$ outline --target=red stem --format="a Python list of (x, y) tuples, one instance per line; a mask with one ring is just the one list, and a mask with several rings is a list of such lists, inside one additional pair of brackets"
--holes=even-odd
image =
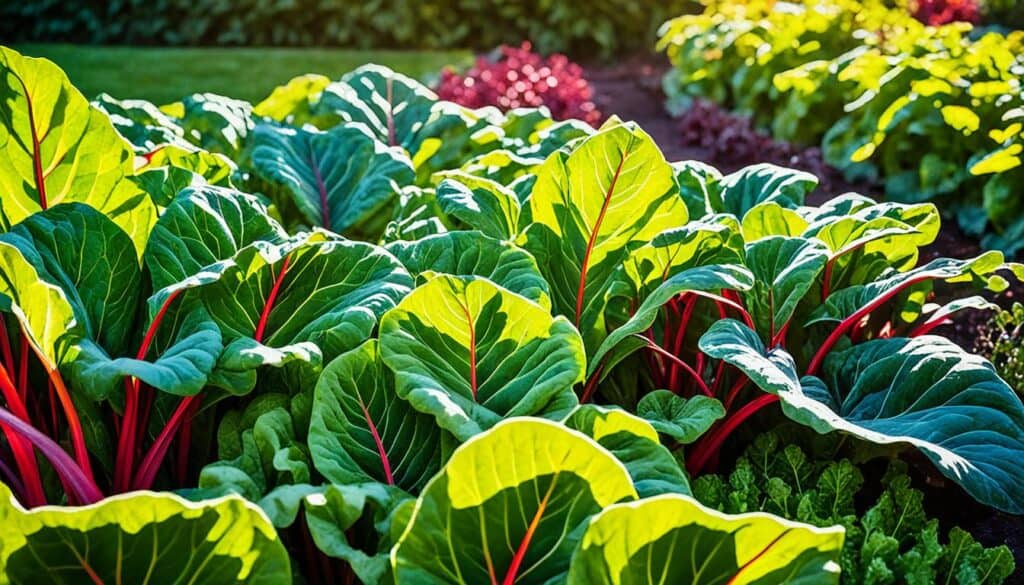
[(748, 379), (745, 374), (740, 373), (727, 395), (724, 405), (726, 410), (730, 410), (732, 405), (739, 394), (746, 385)]
[(290, 262), (290, 256), (286, 256), (283, 260), (280, 271), (276, 277), (263, 309), (254, 334), (254, 338), (258, 343), (263, 343), (266, 325), (271, 311), (274, 306)]
[(27, 402), (28, 371), (29, 363), (28, 359), (29, 349), (29, 341), (23, 330), (19, 346), (18, 392), (22, 401)]
[(726, 439), (744, 422), (763, 408), (779, 401), (779, 396), (772, 394), (764, 394), (744, 406), (724, 421), (719, 428), (714, 431), (696, 447), (693, 454), (687, 461), (687, 468), (692, 478), (698, 476), (711, 456), (716, 454)]
[(824, 302), (830, 294), (830, 284), (832, 276), (834, 262), (838, 256), (832, 256), (827, 261), (824, 270), (824, 275), (823, 279), (821, 300)]
[(132, 483), (132, 488), (138, 490), (151, 489), (156, 474), (167, 452), (173, 437), (182, 423), (193, 402), (201, 400), (200, 395), (191, 395), (183, 398), (165, 426), (146, 454)]
[[(692, 316), (697, 299), (690, 299), (681, 316), (672, 345), (672, 354), (679, 356), (681, 352), (683, 340), (691, 317)], [(674, 392), (678, 393), (677, 388), (679, 368), (674, 362), (670, 370), (668, 387)], [(697, 373), (702, 369), (698, 366)]]
[[(25, 485), (26, 504), (31, 507), (42, 505), (46, 503), (45, 492), (42, 485), (39, 469), (30, 443), (7, 425), (1, 425), (10, 445), (12, 453)], [(19, 396), (6, 370), (0, 367), (0, 390), (13, 414), (28, 424), (30, 420), (26, 406)]]
[(189, 456), (191, 437), (192, 421), (199, 409), (202, 400), (195, 400), (191, 404), (185, 415), (179, 434), (179, 440), (177, 446), (177, 466), (176, 473), (179, 485), (185, 485), (188, 478), (189, 460)]
[(469, 332), (469, 351), (470, 381), (473, 400), (476, 401), (478, 389), (476, 351), (476, 339), (474, 322), (469, 310), (464, 304), (458, 303), (463, 312), (466, 319)]
[(24, 82), (20, 76), (16, 76), (23, 90), (26, 100), (28, 120), (33, 144), (33, 160), (35, 180), (37, 191), (39, 196), (40, 206), (42, 210), (46, 210), (48, 206), (45, 182), (45, 177), (42, 167), (40, 142), (34, 120), (33, 100), (29, 93), (28, 89)]
[(902, 285), (894, 288), (883, 294), (842, 321), (819, 348), (813, 357), (807, 369), (807, 375), (815, 375), (822, 363), (825, 357), (844, 334), (864, 317), (883, 304), (894, 297), (908, 287), (931, 278), (926, 275), (910, 279)]
[(581, 268), (581, 273), (577, 293), (575, 315), (575, 326), (579, 327), (583, 308), (585, 287), (589, 268), (590, 257), (598, 235), (611, 201), (617, 181), (621, 173), (624, 163), (630, 153), (627, 149), (622, 155), (605, 194), (602, 206), (588, 240)]
[(0, 314), (0, 348), (2, 348), (3, 366), (10, 372), (15, 371), (15, 365), (12, 348), (9, 337), (5, 321), (2, 314)]
[(694, 380), (700, 389), (706, 396), (713, 397), (713, 395), (706, 384), (695, 370), (689, 365), (676, 356), (665, 350), (647, 338), (637, 334), (633, 335), (643, 340), (647, 343), (647, 347), (656, 353), (666, 358), (673, 363), (678, 365), (684, 369)]
[(941, 326), (952, 323), (952, 321), (945, 316), (938, 319), (929, 320), (919, 326), (910, 332), (909, 337), (917, 337), (929, 334), (934, 329)]
[(552, 479), (545, 496), (539, 504), (537, 509), (514, 555), (503, 581), (503, 585), (514, 585), (521, 565), (533, 536), (545, 511), (558, 479), (557, 473)]
[[(140, 394), (141, 382), (138, 378), (125, 379), (125, 407), (118, 444), (114, 475), (114, 487), (117, 492), (128, 491), (134, 469), (135, 455), (138, 443), (138, 436), (140, 428)], [(180, 293), (182, 288), (168, 295), (147, 330), (136, 355), (137, 361), (145, 359), (157, 331), (172, 303)], [(148, 411), (143, 418), (148, 419)]]
[(358, 400), (373, 439), (381, 461), (387, 485), (395, 485), (388, 456), (377, 429), (366, 406), (363, 401), (360, 395)]
[(598, 385), (601, 374), (603, 370), (604, 365), (602, 362), (598, 367), (587, 382), (585, 386), (584, 390), (580, 399), (580, 404), (586, 404), (591, 398)]
[(783, 538), (789, 533), (791, 529), (786, 529), (777, 536), (760, 551), (741, 566), (725, 585), (733, 585), (737, 583), (742, 574), (757, 561), (761, 558)]
[(58, 444), (30, 424), (24, 421), (5, 408), (0, 407), (0, 423), (5, 429), (9, 428), (39, 449), (50, 462), (58, 474), (65, 482), (70, 491), (69, 496), (84, 504), (95, 503), (104, 497), (94, 482)]

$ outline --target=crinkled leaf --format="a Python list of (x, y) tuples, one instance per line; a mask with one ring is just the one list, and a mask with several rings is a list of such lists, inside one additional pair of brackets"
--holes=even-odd
[(644, 396), (637, 405), (637, 415), (646, 420), (658, 432), (666, 435), (683, 444), (693, 443), (717, 421), (725, 416), (725, 409), (717, 399), (701, 395), (687, 399), (667, 390), (657, 390)]
[(754, 283), (751, 289), (742, 293), (745, 305), (753, 316), (759, 332), (766, 337), (779, 333), (792, 317), (799, 303), (816, 282), (828, 259), (828, 249), (822, 242), (812, 239), (771, 236), (747, 245), (745, 265), (754, 276)]
[(326, 132), (262, 124), (253, 131), (252, 165), (256, 174), (271, 185), (300, 212), (302, 222), (341, 233), (356, 229), (373, 238), (382, 230), (366, 224), (391, 204), (402, 186), (412, 182), (415, 175), (410, 161), (403, 154), (373, 138), (365, 128), (358, 125), (339, 126)]
[(518, 233), (520, 210), (520, 204), (514, 192), (497, 182), (455, 171), (438, 174), (443, 178), (437, 188), (436, 197), (440, 208), (444, 213), (457, 219), (472, 229), (478, 230), (489, 236), (502, 240), (509, 240)]
[(393, 377), (380, 360), (377, 341), (370, 340), (357, 348), (341, 355), (325, 367), (316, 385), (309, 437), (310, 448), (316, 468), (329, 481), (341, 484), (374, 481), (398, 486), (411, 492), (417, 491), (440, 469), (440, 446), (442, 432), (431, 416), (417, 411), (397, 393)]
[(746, 167), (719, 180), (717, 188), (709, 197), (712, 211), (731, 214), (742, 220), (749, 211), (759, 204), (767, 202), (774, 202), (785, 208), (793, 209), (803, 204), (805, 197), (818, 185), (818, 179), (809, 173), (764, 163)]
[(635, 488), (641, 498), (667, 493), (690, 494), (689, 480), (670, 451), (660, 444), (657, 433), (652, 426), (642, 419), (619, 409), (609, 409), (594, 405), (582, 405), (575, 409), (564, 422), (567, 427), (582, 432), (610, 451), (625, 466), (631, 477)]
[(510, 291), (523, 296), (546, 308), (550, 308), (549, 287), (539, 272), (536, 263), (531, 255), (513, 244), (484, 236), (477, 232), (449, 232), (411, 241), (397, 241), (387, 245), (386, 249), (400, 260), (411, 274), (420, 282), (427, 280), (437, 273), (459, 276), (481, 276)]
[(593, 584), (601, 585), (681, 583), (706, 584), (730, 583), (766, 585), (780, 583), (809, 585), (839, 582), (838, 558), (843, 544), (842, 527), (820, 528), (796, 523), (763, 513), (729, 516), (705, 507), (689, 497), (677, 495), (663, 495), (636, 502), (617, 504), (606, 509), (592, 519), (574, 556), (567, 583), (572, 585)]
[(537, 419), (513, 419), (502, 422), (489, 431), (474, 438), (455, 451), (445, 468), (427, 485), (419, 499), (410, 523), (391, 554), (396, 584), (429, 582), (471, 584), (501, 582), (539, 584), (563, 579), (586, 519), (612, 503), (637, 497), (626, 469), (605, 449), (586, 436), (553, 422)]
[(583, 379), (585, 360), (580, 335), (564, 317), (552, 317), (545, 309), (482, 278), (438, 275), (412, 292), (382, 318), (380, 332), (382, 359), (395, 375), (399, 395), (411, 402), (416, 409), (434, 415), (441, 426), (463, 441), (498, 422), (504, 417), (537, 414), (561, 397), (573, 394), (572, 386)]
[(290, 564), (287, 552), (268, 520), (256, 506), (237, 496), (193, 503), (172, 494), (147, 492), (137, 492), (115, 496), (88, 507), (72, 508), (43, 507), (28, 511), (21, 508), (6, 487), (0, 484), (0, 521), (5, 528), (0, 534), (0, 569), (11, 584), (38, 583), (42, 575), (52, 582), (67, 583), (103, 582), (110, 583), (142, 583), (157, 577), (166, 583), (212, 583), (285, 584), (291, 582)]

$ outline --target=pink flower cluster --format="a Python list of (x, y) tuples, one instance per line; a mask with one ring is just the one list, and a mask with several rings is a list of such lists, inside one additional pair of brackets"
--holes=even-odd
[(490, 105), (505, 110), (521, 107), (547, 106), (554, 118), (560, 120), (576, 118), (596, 126), (602, 119), (592, 100), (592, 88), (585, 78), (583, 68), (559, 53), (544, 57), (532, 51), (530, 42), (525, 42), (519, 47), (501, 46), (496, 57), (480, 56), (474, 66), (462, 76), (448, 68), (443, 71), (437, 91), (442, 99), (452, 101), (471, 108), (477, 108)]
[(938, 26), (954, 22), (968, 22), (976, 24), (980, 21), (980, 10), (977, 0), (917, 0), (913, 4), (914, 16), (923, 23), (933, 26)]

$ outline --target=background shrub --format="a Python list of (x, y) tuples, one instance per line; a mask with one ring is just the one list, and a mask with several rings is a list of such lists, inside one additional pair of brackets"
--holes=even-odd
[(104, 44), (332, 46), (359, 48), (403, 48), (418, 49), (467, 48), (489, 50), (496, 46), (530, 39), (541, 53), (568, 52), (576, 56), (611, 55), (618, 51), (650, 48), (657, 27), (667, 19), (696, 6), (692, 0), (640, 0), (632, 2), (597, 0), (585, 3), (531, 0), (512, 3), (493, 0), (31, 0), (0, 3), (0, 37), (7, 42), (46, 41)]

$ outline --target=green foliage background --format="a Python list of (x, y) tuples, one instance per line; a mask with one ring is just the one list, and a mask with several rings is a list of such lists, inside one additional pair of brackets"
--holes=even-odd
[(498, 45), (529, 40), (542, 52), (569, 52), (577, 56), (610, 56), (619, 51), (650, 48), (657, 27), (669, 18), (695, 8), (693, 0), (656, 0), (568, 2), (556, 0), (527, 0), (512, 2), (493, 0), (120, 0), (111, 2), (90, 0), (30, 0), (0, 3), (0, 37), (9, 42), (43, 41), (100, 44), (258, 46), (335, 46), (353, 48), (402, 48), (415, 49), (468, 48), (489, 50)]

